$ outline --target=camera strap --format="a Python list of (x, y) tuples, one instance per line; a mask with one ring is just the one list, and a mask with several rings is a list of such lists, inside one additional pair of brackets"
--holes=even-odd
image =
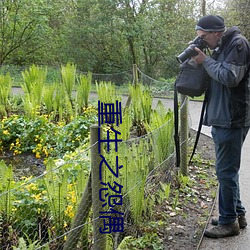
[(198, 143), (202, 127), (203, 119), (204, 115), (207, 102), (207, 97), (208, 91), (205, 91), (205, 94), (202, 106), (200, 117), (198, 128), (196, 135), (196, 137), (192, 153), (190, 157), (189, 164), (191, 164), (193, 156), (194, 156)]
[[(174, 86), (174, 122), (175, 132), (174, 136), (176, 155), (176, 167), (179, 168), (181, 160), (180, 159), (180, 147), (179, 128), (179, 112), (178, 97), (178, 93), (176, 87), (176, 83)], [(197, 133), (196, 131), (196, 135), (195, 142), (193, 148), (192, 153), (189, 160), (189, 164), (191, 164), (194, 154), (195, 154), (199, 139), (202, 127), (202, 124), (206, 106), (208, 93), (207, 92), (209, 91), (205, 91), (205, 95), (204, 100), (202, 106), (199, 123)]]

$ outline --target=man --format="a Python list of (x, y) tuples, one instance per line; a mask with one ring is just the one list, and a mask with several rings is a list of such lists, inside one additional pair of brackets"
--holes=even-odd
[(206, 237), (218, 238), (235, 235), (239, 235), (239, 228), (245, 228), (247, 224), (245, 216), (246, 211), (241, 202), (239, 188), (239, 174), (242, 146), (249, 129), (250, 123), (250, 79), (249, 75), (250, 53), (250, 49), (248, 41), (241, 34), (240, 30), (235, 26), (225, 31), (224, 19), (219, 16), (209, 15), (201, 18), (198, 22), (195, 28), (197, 35), (204, 39), (208, 46), (213, 52), (211, 57), (206, 56), (200, 49), (194, 48), (199, 54), (192, 58), (199, 64), (203, 64), (204, 67), (211, 79), (208, 89), (208, 99), (204, 121), (204, 125), (212, 126), (212, 136), (215, 144), (216, 160), (216, 172), (219, 183), (219, 218), (212, 220), (213, 227), (205, 231)]

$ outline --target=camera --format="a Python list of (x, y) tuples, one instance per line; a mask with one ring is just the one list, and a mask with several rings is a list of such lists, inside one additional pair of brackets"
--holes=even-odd
[(189, 58), (199, 54), (195, 51), (195, 47), (200, 48), (198, 49), (202, 50), (206, 48), (207, 48), (207, 44), (201, 37), (197, 36), (190, 44), (181, 54), (176, 57), (179, 63), (182, 63)]

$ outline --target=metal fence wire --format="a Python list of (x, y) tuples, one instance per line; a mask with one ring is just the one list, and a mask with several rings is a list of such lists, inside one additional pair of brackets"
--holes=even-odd
[[(166, 187), (172, 181), (172, 176), (175, 171), (175, 158), (173, 134), (174, 134), (173, 115), (168, 120), (156, 128), (151, 128), (150, 132), (138, 137), (133, 137), (120, 141), (116, 150), (114, 145), (107, 149), (107, 136), (101, 126), (93, 125), (90, 132), (91, 137), (89, 147), (79, 147), (72, 155), (66, 154), (63, 159), (49, 159), (44, 163), (36, 166), (41, 171), (31, 176), (16, 176), (16, 170), (2, 160), (0, 164), (0, 245), (1, 249), (50, 249), (54, 250), (85, 249), (117, 249), (129, 237), (136, 237), (141, 233), (139, 229), (142, 222), (151, 219), (155, 216), (154, 205), (161, 200)], [(180, 109), (184, 111), (183, 119), (187, 119), (187, 102), (185, 98)], [(154, 80), (141, 73), (144, 79), (149, 79), (152, 87)], [(103, 146), (99, 147), (103, 135)], [(186, 144), (186, 139), (182, 139), (182, 145)], [(13, 188), (16, 182), (21, 184), (17, 187)], [(114, 166), (111, 171), (107, 164)], [(188, 132), (186, 124), (184, 134)]]

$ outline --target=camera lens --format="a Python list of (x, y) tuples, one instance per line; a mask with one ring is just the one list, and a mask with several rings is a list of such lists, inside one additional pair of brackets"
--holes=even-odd
[(194, 56), (198, 54), (195, 50), (194, 48), (197, 46), (193, 44), (192, 43), (189, 47), (184, 50), (181, 54), (177, 56), (177, 60), (179, 63), (183, 63), (185, 61), (189, 58)]

